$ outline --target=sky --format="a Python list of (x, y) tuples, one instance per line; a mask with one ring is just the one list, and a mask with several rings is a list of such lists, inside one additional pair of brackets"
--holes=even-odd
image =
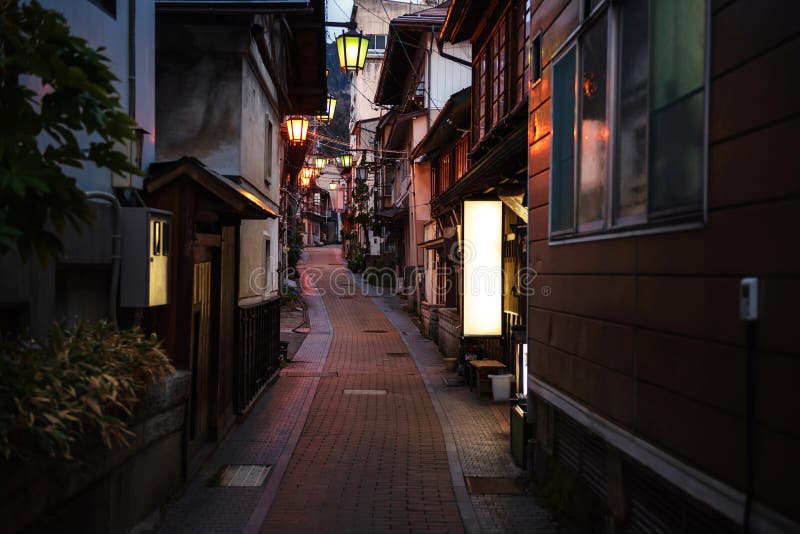
[[(353, 5), (353, 0), (326, 0), (326, 21), (333, 21), (344, 22), (349, 21)], [(328, 41), (333, 41), (336, 35), (340, 34), (343, 28), (330, 27), (327, 32), (328, 36)]]

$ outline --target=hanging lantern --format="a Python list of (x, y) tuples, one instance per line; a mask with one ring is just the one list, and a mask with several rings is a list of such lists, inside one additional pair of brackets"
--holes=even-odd
[(308, 118), (301, 116), (290, 116), (286, 121), (286, 123), (289, 141), (294, 144), (301, 144), (305, 142), (307, 137), (309, 121)]
[(336, 104), (336, 99), (328, 94), (326, 102), (326, 111), (324, 115), (319, 115), (316, 117), (319, 122), (327, 124), (331, 124), (330, 123), (333, 117)]
[(309, 187), (314, 176), (314, 168), (309, 166), (303, 166), (300, 172), (299, 179), (301, 187)]
[(332, 180), (329, 184), (329, 190), (333, 191), (337, 190), (338, 185), (337, 182), (333, 181)]
[(324, 168), (327, 162), (327, 158), (323, 156), (319, 155), (316, 155), (314, 159), (315, 167), (320, 170)]
[(353, 156), (348, 153), (344, 153), (339, 156), (339, 162), (342, 168), (351, 168), (352, 166), (353, 160)]
[(363, 69), (368, 49), (369, 40), (359, 32), (349, 31), (338, 36), (336, 40), (339, 62), (341, 70), (348, 72), (357, 72)]

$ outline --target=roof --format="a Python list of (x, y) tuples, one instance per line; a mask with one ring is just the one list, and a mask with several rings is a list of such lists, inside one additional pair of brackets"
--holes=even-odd
[(196, 158), (185, 156), (179, 160), (155, 163), (150, 166), (151, 176), (145, 180), (145, 188), (148, 193), (152, 193), (181, 179), (188, 178), (230, 207), (232, 213), (246, 219), (254, 219), (277, 218), (278, 214), (269, 204), (274, 204), (260, 192), (245, 181), (220, 174), (208, 167)]
[(415, 89), (414, 84), (416, 80), (416, 67), (412, 61), (425, 33), (431, 33), (435, 36), (444, 22), (450, 0), (440, 5), (414, 13), (403, 15), (394, 19), (390, 23), (386, 48), (376, 91), (375, 102), (386, 105), (398, 105), (403, 103), (403, 97), (406, 90)]
[(461, 200), (468, 195), (482, 192), (491, 187), (495, 187), (506, 178), (514, 178), (520, 171), (525, 169), (527, 164), (527, 125), (522, 125), (491, 149), (474, 164), (466, 174), (436, 198), (436, 203), (441, 207)]
[(444, 149), (449, 148), (453, 141), (462, 136), (460, 130), (468, 130), (470, 123), (470, 113), (471, 87), (467, 87), (455, 93), (449, 98), (424, 137), (413, 150), (411, 155), (413, 159), (422, 156), (422, 161), (433, 158)]
[(445, 42), (459, 42), (470, 39), (475, 29), (483, 18), (488, 15), (486, 12), (489, 6), (489, 1), (485, 0), (452, 0), (450, 4), (443, 24), (439, 36), (439, 40)]

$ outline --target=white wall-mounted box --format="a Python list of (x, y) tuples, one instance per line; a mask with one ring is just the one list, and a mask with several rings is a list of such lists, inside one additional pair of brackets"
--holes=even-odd
[(120, 217), (120, 228), (122, 243), (121, 273), (120, 280), (120, 307), (143, 308), (169, 304), (169, 268), (171, 251), (171, 220), (172, 216), (170, 212), (144, 207), (121, 208)]

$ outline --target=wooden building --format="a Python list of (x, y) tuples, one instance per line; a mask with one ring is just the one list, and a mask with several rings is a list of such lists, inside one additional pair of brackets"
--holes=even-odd
[[(798, 166), (792, 154), (798, 144), (798, 100), (793, 91), (800, 81), (800, 3), (792, 1), (714, 0), (659, 1), (544, 0), (532, 2), (531, 25), (533, 55), (529, 107), (529, 265), (538, 272), (529, 311), (529, 387), (536, 431), (536, 471), (543, 477), (554, 460), (571, 471), (608, 506), (618, 523), (631, 532), (796, 531), (800, 528), (797, 482), (800, 477), (800, 421), (795, 410), (793, 378), (800, 374), (800, 341), (795, 324), (800, 268), (795, 215), (800, 208)], [(756, 321), (741, 320), (739, 305), (744, 296), (758, 299)], [(743, 294), (742, 278), (758, 277), (758, 290)]]
[[(527, 161), (526, 138), (528, 47), (527, 3), (521, 0), (505, 1), (452, 0), (438, 39), (446, 43), (470, 42), (471, 47), (472, 83), (471, 87), (468, 135), (461, 136), (450, 154), (445, 154), (439, 159), (433, 183), (433, 207), (439, 219), (446, 220), (456, 229), (461, 251), (457, 260), (463, 270), (458, 276), (460, 290), (457, 315), (440, 312), (439, 323), (440, 332), (455, 320), (460, 322), (451, 329), (481, 348), (483, 356), (501, 361), (515, 372), (517, 365), (517, 349), (512, 342), (515, 328), (525, 323), (525, 300), (518, 283), (524, 265), (527, 221), (526, 168)], [(482, 285), (481, 280), (468, 274), (469, 258), (491, 246), (483, 239), (470, 239), (470, 224), (481, 227), (486, 221), (468, 221), (467, 203), (475, 201), (494, 203), (499, 209), (498, 227), (491, 237), (493, 264), (488, 270), (481, 264), (478, 272), (498, 271), (493, 288)], [(495, 325), (489, 335), (471, 331), (469, 318), (476, 316), (478, 324), (488, 319)], [(494, 299), (490, 317), (486, 317), (485, 298)]]

